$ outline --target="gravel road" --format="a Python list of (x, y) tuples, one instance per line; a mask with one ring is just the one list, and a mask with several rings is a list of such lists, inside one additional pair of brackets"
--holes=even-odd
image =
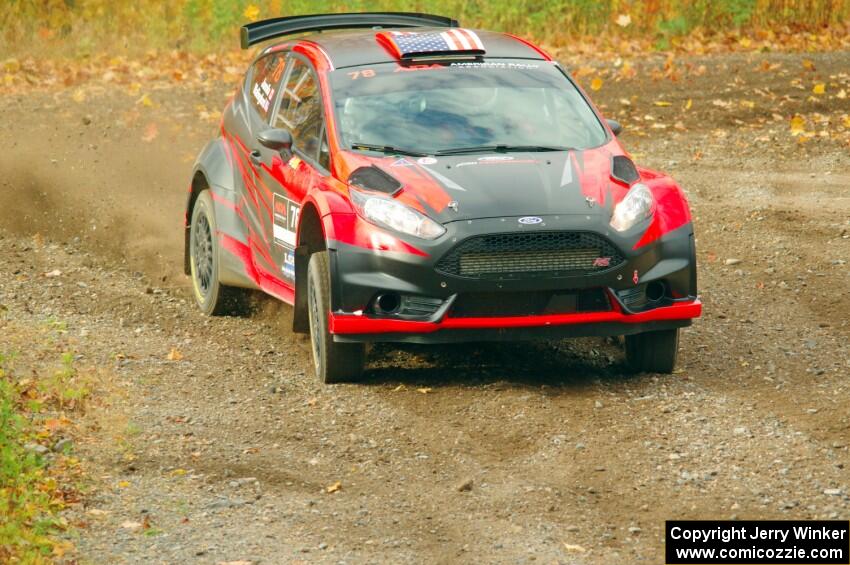
[[(681, 79), (658, 78), (665, 61), (648, 57), (633, 80), (609, 81), (592, 97), (625, 125), (624, 141), (640, 163), (671, 172), (687, 190), (695, 215), (704, 317), (682, 335), (679, 370), (671, 376), (626, 373), (620, 344), (613, 340), (373, 349), (363, 384), (320, 387), (311, 371), (307, 340), (289, 333), (290, 308), (258, 296), (243, 317), (205, 318), (196, 311), (180, 268), (182, 210), (191, 162), (217, 124), (198, 118), (197, 106), (222, 107), (231, 90), (223, 84), (156, 90), (151, 105), (94, 83), (80, 104), (64, 91), (0, 97), (0, 306), (0, 336), (25, 328), (60, 319), (66, 328), (53, 346), (105, 371), (104, 401), (91, 411), (73, 446), (91, 471), (90, 493), (67, 515), (79, 528), (79, 557), (92, 563), (364, 563), (660, 563), (666, 518), (850, 518), (850, 267), (850, 126), (842, 124), (850, 103), (834, 94), (850, 87), (850, 53), (811, 54), (812, 70), (797, 55), (733, 55), (683, 61)], [(789, 133), (789, 119), (803, 113), (814, 136), (804, 143)], [(811, 82), (826, 81), (828, 95), (810, 101)]]

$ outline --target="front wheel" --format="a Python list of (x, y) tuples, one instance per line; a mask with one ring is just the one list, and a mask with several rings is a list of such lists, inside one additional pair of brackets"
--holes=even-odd
[(365, 344), (357, 343), (336, 343), (328, 329), (330, 306), (330, 273), (328, 251), (311, 254), (308, 267), (307, 294), (310, 335), (315, 370), (320, 382), (327, 384), (356, 380), (362, 373), (365, 361)]
[(637, 372), (672, 373), (675, 367), (677, 359), (679, 329), (674, 329), (648, 332), (625, 336), (626, 361), (632, 370)]

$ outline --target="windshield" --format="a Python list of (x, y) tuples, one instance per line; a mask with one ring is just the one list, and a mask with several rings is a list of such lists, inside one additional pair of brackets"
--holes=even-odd
[(330, 73), (334, 102), (343, 146), (370, 146), (428, 153), (457, 149), (493, 146), (565, 147), (583, 149), (599, 146), (606, 141), (606, 133), (591, 108), (574, 85), (553, 64), (533, 61), (500, 60), (480, 62), (461, 62), (403, 67), (394, 62), (341, 69)]

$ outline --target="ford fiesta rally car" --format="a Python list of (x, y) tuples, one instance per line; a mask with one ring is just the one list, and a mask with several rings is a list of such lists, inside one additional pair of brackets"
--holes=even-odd
[(636, 166), (616, 138), (620, 125), (604, 119), (561, 66), (535, 45), (511, 35), (460, 28), (455, 20), (426, 14), (364, 13), (286, 17), (249, 24), (241, 29), (242, 48), (281, 36), (301, 35), (261, 50), (224, 113), (219, 136), (207, 145), (195, 163), (186, 210), (185, 269), (191, 276), (197, 303), (207, 315), (225, 312), (242, 289), (259, 289), (294, 306), (293, 330), (310, 333), (316, 372), (323, 383), (354, 379), (363, 371), (366, 344), (373, 342), (433, 343), (624, 335), (627, 362), (635, 370), (672, 372), (676, 360), (679, 330), (702, 313), (697, 293), (693, 227), (686, 198), (671, 177)]

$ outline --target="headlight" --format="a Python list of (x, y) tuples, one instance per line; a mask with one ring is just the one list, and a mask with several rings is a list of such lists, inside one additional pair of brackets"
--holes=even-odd
[(444, 234), (446, 230), (443, 226), (417, 211), (393, 199), (379, 194), (364, 192), (349, 186), (351, 200), (360, 215), (366, 220), (381, 226), (409, 235), (429, 240), (437, 238)]
[(614, 229), (621, 232), (629, 229), (644, 219), (652, 215), (654, 204), (654, 199), (651, 190), (645, 184), (639, 183), (632, 186), (623, 200), (615, 206), (610, 224)]

